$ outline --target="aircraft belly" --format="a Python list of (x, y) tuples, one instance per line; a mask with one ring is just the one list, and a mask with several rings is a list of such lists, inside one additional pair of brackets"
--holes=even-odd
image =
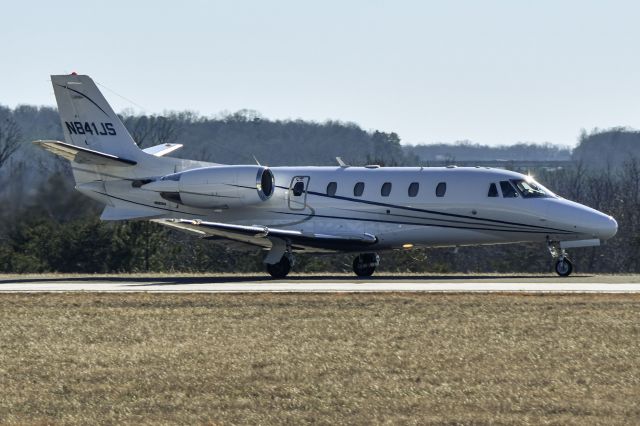
[(520, 233), (517, 232), (506, 234), (493, 231), (449, 228), (426, 226), (398, 225), (388, 226), (380, 224), (377, 236), (380, 241), (380, 245), (387, 247), (400, 247), (406, 244), (411, 244), (415, 246), (451, 246), (460, 245), (493, 244), (545, 240), (544, 236)]

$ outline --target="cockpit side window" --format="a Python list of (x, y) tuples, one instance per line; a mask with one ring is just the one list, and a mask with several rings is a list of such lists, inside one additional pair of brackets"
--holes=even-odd
[(518, 197), (518, 193), (514, 187), (513, 187), (509, 181), (502, 181), (501, 180), (500, 185), (502, 192), (504, 198), (514, 198)]
[(497, 197), (499, 196), (496, 184), (491, 182), (488, 193), (488, 197)]

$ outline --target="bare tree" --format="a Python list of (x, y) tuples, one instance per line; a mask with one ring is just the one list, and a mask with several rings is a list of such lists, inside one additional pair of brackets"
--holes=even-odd
[(157, 144), (173, 143), (177, 141), (179, 134), (182, 130), (180, 124), (177, 119), (171, 117), (157, 116), (154, 121), (153, 131), (154, 142)]
[(125, 116), (124, 121), (132, 136), (137, 145), (141, 147), (176, 142), (182, 130), (182, 127), (179, 119), (172, 116), (167, 117), (161, 116)]
[(132, 116), (125, 118), (125, 123), (129, 129), (131, 135), (135, 142), (138, 146), (143, 147), (147, 139), (151, 136), (152, 132), (152, 127), (150, 124), (150, 118), (146, 116), (140, 116), (138, 117)]
[(19, 148), (20, 136), (20, 129), (17, 123), (11, 118), (7, 112), (0, 111), (0, 168), (4, 165), (12, 154)]

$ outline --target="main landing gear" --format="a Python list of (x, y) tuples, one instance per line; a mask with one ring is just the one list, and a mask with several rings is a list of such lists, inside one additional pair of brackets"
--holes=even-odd
[[(274, 257), (265, 259), (267, 272), (275, 279), (281, 279), (286, 277), (295, 263), (295, 258), (290, 250), (286, 250), (279, 260), (274, 263), (269, 263), (268, 260), (273, 261)], [(360, 277), (368, 277), (373, 274), (380, 261), (380, 257), (375, 253), (364, 253), (358, 255), (353, 262), (353, 269), (356, 275)]]
[(565, 250), (561, 248), (559, 244), (551, 242), (549, 242), (548, 247), (551, 254), (555, 261), (554, 268), (556, 272), (559, 276), (566, 277), (570, 275), (573, 271), (573, 264), (568, 258)]
[(286, 277), (295, 263), (295, 259), (291, 253), (285, 253), (282, 257), (279, 262), (272, 264), (267, 263), (266, 266), (267, 271), (273, 278), (280, 279)]
[(356, 275), (360, 277), (367, 277), (371, 276), (374, 272), (379, 263), (380, 257), (375, 253), (364, 253), (359, 255), (354, 259), (353, 264), (353, 269)]

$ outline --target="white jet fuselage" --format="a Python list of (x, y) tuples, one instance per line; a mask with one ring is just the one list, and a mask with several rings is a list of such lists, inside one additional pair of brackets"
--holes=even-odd
[[(248, 178), (240, 185), (233, 179), (216, 178), (217, 187), (202, 185), (183, 191), (211, 201), (210, 208), (193, 207), (166, 196), (177, 188), (177, 181), (155, 181), (136, 188), (128, 181), (106, 181), (105, 192), (82, 191), (104, 202), (125, 200), (138, 207), (156, 211), (157, 217), (178, 218), (244, 225), (255, 225), (300, 231), (304, 234), (355, 235), (370, 234), (378, 241), (372, 248), (385, 249), (413, 246), (446, 246), (540, 241), (603, 240), (615, 235), (617, 224), (613, 218), (593, 209), (559, 197), (545, 189), (546, 195), (527, 198), (514, 187), (515, 196), (507, 197), (500, 183), (531, 179), (518, 173), (503, 170), (470, 167), (458, 168), (384, 167), (376, 168), (354, 167), (274, 167), (269, 169), (273, 175), (275, 187), (271, 196), (266, 199), (259, 198), (255, 170), (246, 170)], [(233, 206), (234, 199), (251, 199), (243, 205)], [(239, 166), (213, 166), (205, 169), (232, 169)], [(341, 246), (319, 248), (321, 252), (327, 249), (341, 250)], [(445, 184), (442, 194), (436, 194), (438, 186)], [(496, 192), (490, 193), (492, 183)], [(235, 191), (221, 191), (225, 187)], [(165, 182), (173, 185), (159, 186)]]

